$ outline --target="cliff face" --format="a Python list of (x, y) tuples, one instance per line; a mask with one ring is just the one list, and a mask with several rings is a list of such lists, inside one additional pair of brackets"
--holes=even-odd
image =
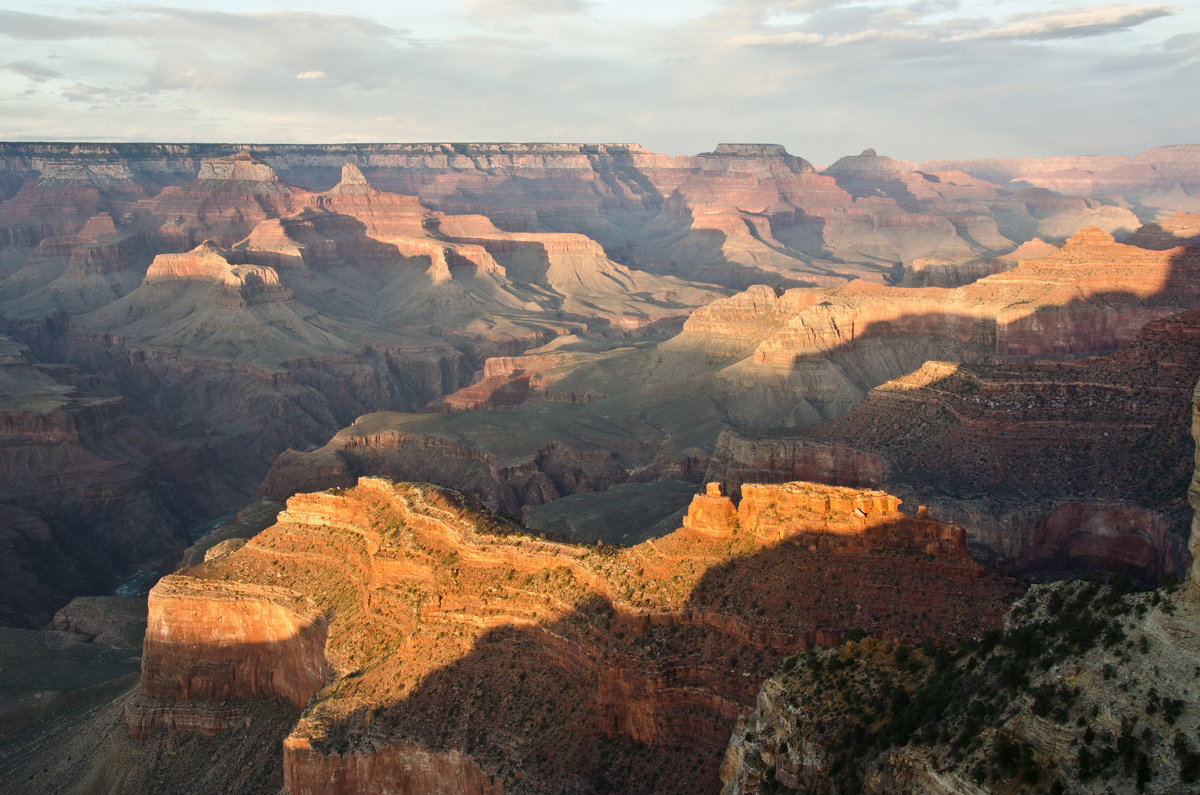
[[(1005, 618), (1003, 630), (954, 649), (927, 644), (919, 651), (868, 638), (832, 649), (812, 649), (788, 659), (761, 688), (754, 712), (740, 719), (731, 737), (721, 770), (724, 794), (775, 792), (780, 786), (822, 792), (919, 793), (977, 791), (1191, 791), (1200, 777), (1200, 757), (1194, 739), (1200, 716), (1190, 695), (1195, 679), (1197, 604), (1195, 563), (1182, 590), (1174, 582), (1152, 593), (1130, 593), (1127, 581), (1064, 582), (1032, 588)], [(1193, 474), (1188, 496), (1200, 517), (1199, 475)], [(1193, 421), (1200, 413), (1200, 392), (1192, 400)], [(1192, 422), (1192, 436), (1200, 445), (1200, 423)], [(1192, 549), (1199, 534), (1193, 526)], [(1200, 456), (1192, 469), (1200, 474)]]
[[(324, 617), (296, 595), (285, 590), (227, 584), (218, 595), (188, 581), (185, 575), (173, 575), (153, 590), (143, 655), (141, 688), (144, 695), (160, 701), (180, 700), (217, 701), (277, 696), (300, 708), (327, 682), (325, 650), (327, 632)], [(151, 722), (130, 719), (133, 736), (147, 736), (164, 716), (153, 712)]]
[[(812, 649), (788, 659), (761, 688), (754, 712), (739, 720), (728, 745), (721, 772), (724, 794), (776, 792), (780, 786), (822, 792), (916, 793), (978, 791), (1192, 791), (1200, 777), (1200, 757), (1193, 739), (1200, 720), (1191, 692), (1196, 676), (1197, 574), (1194, 562), (1182, 589), (1176, 580), (1155, 591), (1131, 594), (1127, 580), (1065, 582), (1033, 587), (1005, 618), (1003, 630), (953, 649), (926, 643), (919, 651), (868, 638), (832, 649)], [(1200, 517), (1200, 453), (1194, 454), (1188, 499)], [(1200, 387), (1191, 399), (1193, 441), (1200, 447)], [(1196, 552), (1199, 518), (1193, 524), (1190, 545)]]
[[(68, 176), (95, 195), (87, 204), (106, 201), (120, 183), (144, 187), (172, 203), (181, 248), (195, 246), (192, 219), (232, 231), (241, 221), (221, 210), (221, 198), (208, 189), (185, 197), (183, 187), (200, 173), (205, 183), (237, 183), (274, 203), (285, 200), (273, 181), (320, 191), (336, 183), (343, 164), (351, 163), (382, 189), (419, 197), (425, 205), (447, 213), (485, 215), (509, 232), (578, 232), (597, 240), (606, 250), (624, 252), (621, 262), (661, 273), (692, 274), (738, 288), (761, 280), (780, 285), (837, 283), (849, 278), (892, 279), (892, 264), (923, 257), (961, 261), (1008, 250), (1034, 236), (1061, 238), (1089, 223), (1113, 232), (1130, 232), (1138, 225), (1132, 215), (1108, 202), (1073, 200), (1053, 206), (1038, 198), (1011, 193), (952, 164), (919, 166), (869, 153), (841, 160), (822, 175), (778, 145), (726, 144), (694, 157), (667, 157), (630, 144), (398, 144), (301, 146), (273, 145), (5, 144), (0, 159), (11, 179), (59, 183)], [(1126, 188), (1144, 199), (1144, 185), (1098, 181), (1090, 186), (1094, 194), (1118, 196)], [(1177, 180), (1195, 181), (1195, 167), (1176, 157), (1172, 168)], [(247, 156), (261, 165), (245, 165)]]
[(1175, 592), (1128, 593), (1121, 584), (1066, 582), (1034, 587), (1007, 615), (1003, 631), (989, 634), (981, 644), (913, 649), (869, 638), (830, 649), (813, 649), (788, 659), (760, 691), (754, 712), (738, 722), (722, 766), (723, 793), (768, 793), (784, 787), (818, 792), (933, 793), (1010, 791), (1019, 792), (1191, 791), (1200, 775), (1193, 732), (1200, 716), (1187, 695), (1193, 675), (1195, 605)]
[(1044, 575), (1099, 568), (1150, 581), (1187, 566), (1184, 541), (1189, 520), (1182, 498), (1192, 469), (1192, 442), (1185, 431), (1187, 400), (1200, 369), (1195, 341), (1200, 330), (1196, 313), (1185, 313), (1150, 323), (1132, 345), (1114, 354), (1066, 362), (987, 366), (930, 362), (914, 374), (878, 386), (861, 405), (844, 418), (785, 437), (726, 434), (720, 438), (707, 476), (732, 492), (743, 483), (803, 477), (836, 484), (882, 486), (928, 506), (933, 515), (968, 526), (973, 541), (1011, 569)]
[(845, 286), (820, 290), (794, 289), (779, 295), (762, 286), (698, 309), (687, 320), (681, 333), (658, 349), (680, 355), (704, 353), (711, 360), (723, 359), (713, 387), (741, 397), (727, 402), (730, 420), (742, 426), (803, 425), (845, 414), (879, 384), (917, 370), (930, 360), (995, 363), (1043, 358), (1070, 358), (1108, 352), (1129, 344), (1147, 322), (1195, 307), (1199, 303), (1196, 250), (1179, 247), (1160, 252), (1118, 244), (1100, 230), (1084, 229), (1050, 256), (1021, 262), (1016, 268), (955, 289), (890, 287), (858, 281)]
[[(136, 420), (137, 438), (122, 438), (160, 471), (164, 495), (182, 491), (170, 528), (192, 519), (197, 504), (210, 516), (243, 505), (277, 453), (290, 448), (313, 449), (362, 413), (384, 410), (416, 410), (468, 384), (489, 356), (510, 356), (567, 332), (639, 333), (661, 321), (674, 322), (716, 293), (676, 279), (634, 272), (611, 261), (599, 245), (579, 234), (503, 232), (485, 219), (449, 217), (423, 206), (417, 198), (378, 191), (353, 165), (339, 164), (342, 179), (323, 193), (287, 185), (268, 163), (243, 150), (87, 146), (73, 153), (35, 145), (5, 160), (8, 168), (32, 174), (25, 187), (0, 207), (0, 225), (11, 232), (0, 250), (0, 326), (29, 345), (31, 361), (71, 365), (90, 393), (124, 397), (123, 410)], [(48, 554), (60, 568), (77, 566), (78, 543)], [(146, 511), (126, 515), (110, 500), (113, 522), (152, 525)], [(99, 567), (108, 574), (89, 588), (115, 585), (111, 567)], [(132, 482), (132, 473), (115, 465), (111, 478)], [(84, 507), (71, 515), (87, 523), (93, 509)], [(164, 530), (158, 549), (177, 544)], [(32, 479), (18, 464), (12, 477)], [(13, 399), (27, 400), (14, 385)]]
[[(739, 711), (750, 704), (759, 679), (786, 653), (816, 639), (831, 642), (852, 626), (903, 639), (968, 637), (996, 619), (1013, 587), (970, 561), (960, 529), (898, 513), (896, 497), (806, 484), (757, 487), (737, 507), (712, 489), (694, 502), (683, 530), (623, 551), (565, 545), (534, 538), (463, 497), (434, 487), (365, 479), (346, 491), (294, 496), (275, 525), (239, 549), (161, 581), (152, 594), (142, 680), (147, 700), (126, 712), (133, 732), (175, 726), (169, 715), (210, 699), (279, 695), (307, 708), (284, 742), (284, 774), (288, 791), (360, 791), (366, 785), (451, 792), (703, 789), (715, 786), (718, 754)], [(964, 599), (980, 607), (967, 616), (955, 609)]]
[[(285, 496), (289, 491), (349, 483), (353, 477), (370, 474), (445, 481), (511, 511), (575, 491), (605, 488), (626, 480), (650, 480), (703, 466), (715, 454), (711, 477), (734, 489), (742, 480), (825, 479), (836, 484), (875, 487), (886, 481), (949, 518), (971, 527), (979, 548), (1031, 573), (1071, 570), (1079, 560), (1149, 580), (1181, 564), (1179, 497), (1145, 500), (1159, 472), (1177, 467), (1175, 442), (1157, 463), (1142, 442), (1172, 425), (1172, 394), (1196, 374), (1188, 357), (1188, 324), (1160, 326), (1159, 320), (1199, 304), (1196, 250), (1179, 246), (1160, 251), (1119, 244), (1099, 229), (1082, 230), (1062, 247), (1029, 246), (1032, 255), (1013, 269), (956, 289), (919, 289), (856, 282), (842, 287), (791, 289), (781, 293), (762, 284), (692, 311), (679, 334), (660, 342), (605, 345), (566, 335), (524, 355), (497, 357), (486, 363), (481, 380), (429, 406), (448, 413), (439, 417), (381, 413), (361, 418), (326, 448), (281, 457), (262, 493)], [(565, 439), (582, 467), (605, 476), (554, 480), (554, 492), (529, 467), (545, 447)], [(1090, 374), (1067, 362), (1128, 347), (1147, 322), (1156, 330), (1155, 341)], [(867, 413), (836, 427), (845, 432), (786, 430), (784, 442), (768, 442), (776, 430), (805, 428), (851, 413), (867, 397)], [(977, 374), (987, 386), (963, 384), (961, 397), (943, 398), (937, 386), (955, 372)], [(954, 425), (954, 441), (946, 456), (932, 443), (904, 453), (923, 439), (950, 440), (931, 429)], [(1077, 465), (1095, 449), (1112, 453), (1094, 470)], [(1075, 520), (1090, 528), (1086, 545), (1065, 529)], [(1112, 417), (1127, 410), (1142, 419), (1132, 428)], [(732, 429), (755, 448), (730, 450)], [(1036, 365), (1030, 359), (1059, 359), (1061, 365)], [(1009, 464), (1020, 459), (1022, 468), (1010, 477)], [(745, 470), (727, 478), (720, 467)]]

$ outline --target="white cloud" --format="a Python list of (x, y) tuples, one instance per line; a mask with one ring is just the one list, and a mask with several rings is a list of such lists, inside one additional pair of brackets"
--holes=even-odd
[(927, 40), (930, 36), (926, 33), (918, 30), (883, 30), (869, 29), (856, 32), (826, 37), (825, 46), (838, 46), (848, 44), (859, 44), (883, 42), (907, 42)]
[(307, 70), (296, 74), (296, 79), (305, 80), (320, 80), (326, 78), (326, 74), (324, 71), (316, 70)]
[(729, 39), (725, 42), (731, 46), (746, 47), (752, 47), (805, 46), (820, 45), (825, 42), (826, 37), (820, 34), (800, 31), (788, 31), (772, 33), (754, 33), (738, 35)]
[(1174, 14), (1179, 7), (1171, 5), (1145, 5), (1115, 4), (1111, 5), (1073, 8), (1058, 12), (1025, 14), (1008, 17), (1005, 24), (960, 33), (947, 37), (945, 41), (963, 41), (989, 39), (1057, 39), (1096, 36), (1127, 30), (1150, 20)]
[(462, 16), (477, 19), (518, 21), (524, 18), (535, 16), (555, 16), (580, 14), (590, 9), (593, 4), (582, 0), (465, 0), (456, 12)]
[(851, 44), (859, 44), (883, 42), (906, 42), (928, 40), (930, 35), (920, 30), (889, 30), (867, 29), (842, 34), (828, 35), (800, 31), (742, 34), (726, 40), (726, 44), (737, 47), (761, 47), (814, 46), (833, 47)]

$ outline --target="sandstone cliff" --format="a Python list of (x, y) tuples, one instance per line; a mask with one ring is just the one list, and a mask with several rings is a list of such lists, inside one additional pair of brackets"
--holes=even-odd
[[(171, 714), (206, 699), (281, 696), (306, 709), (283, 743), (285, 787), (291, 792), (417, 787), (437, 791), (682, 791), (715, 786), (718, 756), (737, 712), (750, 704), (758, 681), (784, 654), (813, 641), (833, 642), (852, 625), (898, 639), (968, 637), (994, 621), (1012, 593), (1012, 585), (969, 561), (961, 529), (901, 514), (890, 495), (802, 484), (760, 487), (737, 507), (713, 490), (696, 498), (683, 530), (623, 551), (566, 545), (535, 538), (455, 493), (428, 486), (363, 479), (350, 490), (293, 496), (276, 524), (239, 549), (161, 581), (152, 594), (141, 686), (148, 699), (127, 709), (129, 726), (139, 736), (158, 727), (185, 729)], [(968, 616), (956, 610), (964, 599), (981, 607)]]

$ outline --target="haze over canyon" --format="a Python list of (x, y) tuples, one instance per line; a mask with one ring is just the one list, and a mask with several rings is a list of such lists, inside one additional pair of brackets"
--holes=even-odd
[[(1194, 392), (1200, 379), (1200, 145), (1160, 146), (1137, 155), (908, 162), (867, 150), (820, 168), (774, 144), (728, 143), (696, 156), (662, 156), (633, 144), (272, 144), (0, 143), (0, 629), (4, 639), (0, 788), (35, 791), (542, 792), (818, 792), (1181, 791), (1200, 774), (1192, 665), (1197, 604), (1190, 543), (1195, 495)], [(1059, 619), (1070, 610), (1106, 617), (1084, 638)], [(1152, 698), (1133, 684), (1165, 671)]]

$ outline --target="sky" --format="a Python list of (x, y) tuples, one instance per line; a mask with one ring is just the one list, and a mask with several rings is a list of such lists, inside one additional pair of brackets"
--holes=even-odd
[(846, 0), (502, 0), (266, 2), (50, 3), (0, 1), (0, 140), (89, 140), (255, 142), (549, 141), (638, 143), (665, 154), (696, 154), (723, 142), (771, 142), (820, 165), (868, 147), (904, 159), (1112, 154), (1131, 155), (1161, 144), (1200, 143), (1200, 2), (1079, 4), (1074, 2), (947, 0), (883, 3)]

